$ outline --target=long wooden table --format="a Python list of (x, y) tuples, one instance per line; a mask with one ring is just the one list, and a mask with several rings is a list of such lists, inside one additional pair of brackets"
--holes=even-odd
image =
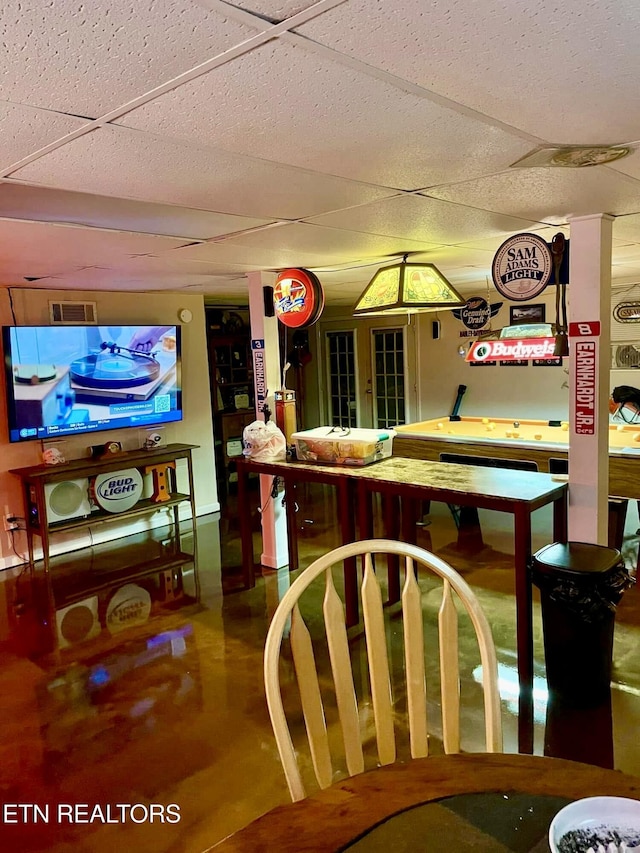
[[(516, 649), (520, 688), (519, 743), (521, 752), (531, 752), (533, 745), (533, 660), (532, 589), (530, 573), (532, 512), (546, 505), (553, 504), (553, 541), (566, 541), (567, 484), (556, 481), (548, 474), (407, 459), (394, 456), (371, 465), (355, 468), (294, 462), (268, 463), (238, 460), (238, 497), (241, 508), (248, 505), (247, 479), (251, 472), (283, 478), (285, 487), (290, 569), (297, 569), (297, 527), (294, 496), (296, 484), (302, 482), (317, 482), (335, 486), (338, 493), (338, 516), (343, 544), (355, 540), (357, 517), (360, 539), (371, 538), (373, 525), (372, 494), (378, 492), (390, 502), (402, 501), (402, 524), (399, 532), (397, 522), (400, 514), (391, 509), (385, 513), (389, 538), (398, 538), (399, 533), (405, 541), (415, 541), (415, 502), (430, 500), (509, 513), (514, 516), (516, 625)], [(250, 514), (244, 510), (240, 515), (244, 584), (254, 585), (253, 543)], [(355, 560), (345, 566), (345, 595), (348, 625), (357, 623), (357, 573)], [(399, 596), (399, 586), (392, 578), (390, 584), (392, 596)]]
[[(210, 849), (218, 853), (256, 853), (273, 850), (279, 853), (332, 853), (344, 849), (398, 850), (425, 849), (444, 850), (528, 850), (524, 836), (528, 833), (530, 842), (539, 839), (532, 850), (542, 850), (552, 816), (568, 801), (598, 795), (620, 796), (640, 800), (640, 778), (590, 765), (554, 758), (508, 754), (468, 754), (418, 759), (373, 770), (342, 781), (301, 801), (277, 807)], [(425, 837), (425, 826), (411, 826), (417, 808), (436, 801), (449, 810), (446, 820), (432, 815), (430, 829), (442, 833)], [(471, 794), (489, 795), (473, 809), (456, 808), (456, 802)], [(367, 836), (374, 831), (378, 836), (383, 826), (387, 831), (387, 843), (381, 846), (378, 837), (368, 849)], [(408, 846), (405, 842), (409, 832), (416, 833)], [(508, 844), (509, 834), (517, 845)], [(513, 821), (519, 807), (522, 815)]]

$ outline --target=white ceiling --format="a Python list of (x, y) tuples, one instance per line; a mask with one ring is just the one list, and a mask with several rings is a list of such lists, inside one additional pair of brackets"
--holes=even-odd
[[(636, 0), (456, 0), (432, 5), (421, 0), (248, 0), (111, 0), (107, 2), (5, 0), (0, 10), (3, 53), (0, 62), (0, 286), (90, 290), (189, 290), (223, 303), (246, 300), (246, 272), (304, 265), (318, 273), (330, 304), (352, 304), (377, 267), (405, 253), (436, 264), (462, 293), (484, 292), (496, 248), (512, 233), (535, 230), (549, 240), (572, 216), (605, 213), (614, 215), (613, 285), (640, 283), (640, 89), (637, 82), (640, 6)], [(550, 146), (615, 144), (633, 144), (633, 154), (611, 165), (581, 169), (511, 168), (527, 154)]]

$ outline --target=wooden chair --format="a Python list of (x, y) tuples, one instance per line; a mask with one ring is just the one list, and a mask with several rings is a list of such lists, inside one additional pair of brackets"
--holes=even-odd
[(283, 636), (289, 631), (290, 645), (314, 772), (321, 789), (331, 785), (334, 774), (321, 687), (325, 688), (328, 675), (318, 676), (311, 635), (301, 615), (298, 603), (303, 592), (321, 575), (325, 575), (323, 610), (324, 626), (348, 775), (354, 775), (364, 771), (364, 758), (357, 701), (343, 604), (334, 585), (331, 568), (349, 558), (363, 556), (364, 565), (361, 592), (370, 688), (379, 764), (385, 765), (396, 761), (394, 711), (381, 589), (374, 568), (373, 555), (396, 555), (404, 559), (405, 577), (401, 600), (403, 629), (405, 686), (411, 758), (425, 757), (428, 753), (427, 708), (423, 601), (416, 574), (426, 568), (442, 580), (442, 596), (438, 616), (442, 732), (445, 753), (460, 752), (460, 695), (458, 649), (458, 614), (452, 591), (456, 594), (475, 629), (482, 668), (485, 721), (485, 743), (487, 752), (502, 752), (502, 734), (495, 648), (489, 624), (472, 589), (450, 565), (422, 548), (393, 540), (365, 540), (339, 547), (316, 560), (297, 577), (276, 608), (267, 636), (263, 661), (267, 702), (277, 745), (292, 799), (301, 800), (306, 794), (283, 703), (279, 669)]

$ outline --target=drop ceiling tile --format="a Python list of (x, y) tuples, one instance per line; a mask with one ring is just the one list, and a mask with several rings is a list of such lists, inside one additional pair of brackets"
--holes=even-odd
[(609, 168), (624, 175), (627, 175), (636, 179), (640, 179), (640, 153), (637, 147), (632, 149), (630, 154), (620, 160), (610, 164)]
[(450, 244), (460, 243), (478, 236), (495, 236), (504, 239), (513, 232), (529, 230), (538, 223), (434, 199), (421, 196), (404, 196), (375, 202), (355, 208), (323, 215), (305, 221), (329, 227), (416, 240), (427, 240), (433, 243)]
[(316, 0), (238, 0), (233, 5), (264, 17), (270, 21), (283, 21), (302, 11), (315, 5)]
[(405, 251), (425, 251), (435, 246), (425, 241), (401, 240), (395, 238), (344, 231), (307, 224), (289, 224), (281, 227), (240, 236), (221, 243), (205, 243), (184, 248), (178, 253), (183, 257), (194, 259), (218, 260), (222, 258), (239, 263), (246, 261), (259, 264), (268, 268), (282, 268), (290, 265), (311, 267), (341, 264), (357, 258), (359, 263), (368, 258), (379, 260), (389, 255), (398, 255)]
[(5, 0), (0, 9), (0, 31), (3, 35), (3, 97), (8, 100), (95, 118), (251, 37), (257, 30), (230, 20), (195, 3), (181, 0), (116, 0), (82, 3), (77, 0), (57, 0), (45, 3)]
[[(493, 238), (488, 239), (472, 240), (462, 244), (458, 247), (452, 247), (459, 249), (463, 257), (468, 257), (467, 252), (480, 251), (484, 251), (491, 252), (493, 257), (504, 240), (497, 240)], [(569, 226), (552, 226), (547, 228), (539, 228), (539, 227), (527, 229), (527, 231), (537, 234), (549, 242), (556, 233), (561, 232), (569, 239)]]
[(411, 261), (433, 263), (448, 274), (449, 270), (463, 266), (475, 266), (485, 267), (488, 263), (490, 268), (496, 248), (501, 243), (494, 238), (488, 242), (492, 248), (475, 249), (464, 246), (442, 246), (429, 253), (418, 253), (411, 256)]
[(108, 126), (73, 141), (15, 172), (14, 178), (70, 190), (137, 199), (263, 219), (290, 219), (314, 215), (330, 210), (362, 203), (390, 195), (392, 191), (326, 175), (319, 175), (219, 150), (166, 139), (120, 127)]
[(250, 270), (260, 270), (261, 266), (245, 264), (233, 264), (225, 261), (215, 262), (192, 260), (179, 255), (179, 250), (169, 250), (158, 255), (146, 255), (131, 257), (116, 258), (109, 267), (118, 273), (131, 273), (138, 275), (160, 276), (164, 274), (179, 275), (186, 279), (197, 277), (210, 277), (222, 275), (236, 275), (241, 276)]
[(488, 177), (447, 186), (433, 187), (428, 190), (429, 196), (487, 210), (499, 211), (503, 214), (541, 222), (566, 223), (569, 217), (599, 213), (618, 215), (640, 211), (640, 183), (615, 173), (605, 167), (592, 167), (585, 169), (540, 168), (526, 170), (512, 170)]
[(640, 283), (640, 271), (637, 265), (614, 264), (612, 267), (612, 285), (619, 287), (633, 284)]
[(155, 133), (191, 140), (316, 171), (343, 176), (379, 185), (412, 189), (502, 170), (530, 150), (532, 143), (493, 126), (455, 112), (313, 52), (302, 43), (297, 46), (274, 40), (136, 109), (119, 119), (117, 123)]
[(56, 287), (60, 289), (80, 291), (89, 290), (137, 291), (178, 290), (195, 287), (204, 287), (210, 283), (210, 276), (201, 276), (185, 277), (178, 274), (148, 275), (120, 272), (114, 274), (114, 270), (97, 268), (85, 268), (85, 269), (62, 273), (38, 280), (38, 286)]
[(627, 264), (631, 262), (637, 264), (640, 269), (640, 243), (633, 243), (628, 245), (616, 248), (612, 253), (612, 264)]
[(0, 124), (3, 130), (0, 166), (0, 172), (21, 159), (86, 124), (86, 120), (43, 109), (36, 109), (27, 106), (0, 101)]
[(84, 266), (108, 266), (117, 258), (122, 258), (137, 254), (156, 253), (183, 245), (184, 241), (163, 237), (125, 233), (60, 225), (14, 221), (5, 219), (0, 222), (1, 259), (2, 269), (20, 271), (23, 277), (52, 275)]
[(614, 240), (628, 241), (633, 242), (640, 242), (640, 213), (617, 217), (613, 223), (613, 234)]
[(154, 204), (86, 193), (74, 192), (12, 182), (0, 183), (0, 217), (51, 222), (80, 224), (94, 227), (195, 239), (204, 239), (236, 232), (266, 224), (269, 220), (228, 215), (167, 205)]
[(297, 31), (309, 38), (544, 139), (557, 143), (586, 144), (633, 140), (638, 137), (637, 47), (640, 40), (640, 7), (636, 0), (597, 1), (593, 0), (539, 0), (534, 4), (501, 0), (473, 3), (463, 0), (425, 6), (423, 0), (396, 0), (392, 3), (380, 3), (373, 0), (352, 0), (301, 26)]

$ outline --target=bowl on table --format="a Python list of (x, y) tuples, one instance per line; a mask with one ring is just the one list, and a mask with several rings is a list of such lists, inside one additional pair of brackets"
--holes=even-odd
[(606, 849), (609, 842), (619, 845), (624, 841), (629, 848), (640, 847), (640, 801), (622, 797), (600, 796), (581, 799), (569, 804), (557, 813), (549, 827), (549, 845), (552, 853), (587, 853), (588, 849), (598, 850), (598, 844)]

